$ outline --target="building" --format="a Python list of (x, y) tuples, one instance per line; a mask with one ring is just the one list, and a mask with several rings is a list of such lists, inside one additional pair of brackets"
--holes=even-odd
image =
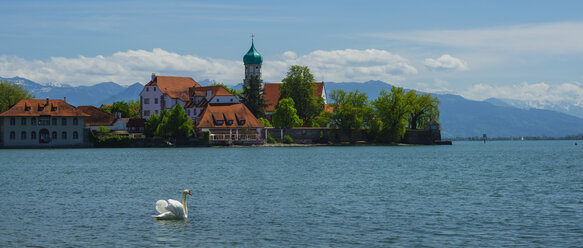
[(84, 120), (88, 115), (62, 100), (49, 100), (25, 99), (20, 101), (8, 110), (0, 114), (0, 146), (5, 147), (67, 147), (88, 146), (84, 129)]
[(252, 45), (248, 52), (244, 55), (243, 59), (245, 70), (245, 77), (244, 82), (243, 80), (245, 86), (249, 84), (249, 80), (253, 77), (254, 77), (260, 80), (261, 84), (263, 83), (262, 79), (261, 68), (263, 60), (261, 55), (259, 53), (255, 48), (254, 45), (254, 41), (252, 37)]
[[(141, 118), (146, 119), (154, 113), (159, 113), (163, 110), (170, 110), (178, 104), (183, 107), (189, 118), (193, 120), (195, 127), (198, 131), (210, 131), (211, 139), (218, 140), (254, 140), (261, 139), (261, 131), (263, 127), (255, 117), (239, 99), (222, 86), (201, 86), (193, 79), (189, 77), (181, 77), (161, 76), (152, 74), (151, 81), (146, 84), (140, 94), (141, 110)], [(261, 79), (261, 70), (262, 58), (255, 48), (252, 40), (251, 49), (244, 55), (245, 73), (245, 84), (252, 76)]]
[[(265, 110), (266, 115), (270, 119), (273, 114), (273, 112), (279, 101), (280, 95), (279, 87), (281, 86), (281, 83), (265, 83), (264, 86), (263, 96), (266, 105)], [(324, 99), (324, 104), (327, 104), (327, 100), (325, 86), (324, 82), (314, 82), (314, 96), (319, 99), (320, 97)]]
[(189, 90), (194, 87), (201, 87), (193, 78), (187, 77), (159, 76), (152, 73), (151, 81), (146, 84), (140, 95), (140, 101), (141, 117), (147, 119), (151, 114), (155, 113), (159, 114), (163, 109), (168, 110), (172, 109), (177, 104), (184, 106), (190, 100), (189, 95)]
[(102, 127), (106, 128), (112, 131), (127, 131), (127, 122), (130, 120), (127, 118), (121, 118), (121, 114), (114, 115), (93, 106), (80, 106), (76, 108), (89, 116), (85, 117), (84, 126), (88, 128), (92, 131), (95, 131)]

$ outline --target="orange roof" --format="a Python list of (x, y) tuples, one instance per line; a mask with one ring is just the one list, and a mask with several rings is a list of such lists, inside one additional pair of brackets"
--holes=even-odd
[(217, 105), (209, 104), (201, 115), (201, 119), (196, 128), (260, 128), (264, 127), (260, 123), (244, 104), (239, 103), (237, 104), (225, 104)]
[[(265, 83), (264, 86), (263, 97), (265, 101), (266, 106), (265, 109), (266, 112), (273, 112), (275, 108), (278, 103), (280, 95), (279, 88), (281, 84), (282, 83)], [(314, 91), (314, 95), (318, 98), (322, 96), (323, 91), (324, 87), (324, 82), (314, 82), (313, 84), (315, 89)]]
[(232, 96), (232, 94), (222, 86), (218, 85), (214, 86), (210, 86), (198, 87), (192, 88), (189, 92), (191, 93), (189, 93), (191, 97), (195, 95), (197, 96), (201, 96), (206, 97), (207, 93), (210, 89), (212, 93), (211, 98), (212, 98), (218, 95), (221, 96)]
[(273, 112), (275, 108), (278, 103), (279, 97), (280, 96), (279, 87), (282, 83), (265, 83), (264, 86), (263, 97), (266, 105), (265, 107), (265, 111), (268, 112)]
[(84, 118), (84, 125), (87, 126), (111, 126), (115, 123), (115, 119), (113, 114), (111, 114), (93, 106), (79, 106), (77, 109), (82, 112), (88, 115), (88, 117)]
[(43, 115), (50, 116), (80, 116), (82, 117), (89, 116), (81, 112), (73, 106), (67, 103), (63, 100), (54, 100), (46, 99), (42, 100), (38, 99), (23, 99), (13, 106), (8, 110), (0, 114), (0, 116), (6, 117), (7, 116), (39, 116)]
[(176, 98), (186, 102), (188, 99), (188, 95), (187, 93), (189, 88), (194, 87), (201, 87), (195, 80), (190, 77), (185, 77), (163, 76), (156, 76), (153, 80), (146, 84), (146, 86), (157, 86), (162, 93), (166, 94), (172, 98)]

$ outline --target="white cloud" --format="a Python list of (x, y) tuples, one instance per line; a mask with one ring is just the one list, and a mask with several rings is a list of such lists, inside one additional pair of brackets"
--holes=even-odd
[(583, 106), (583, 84), (576, 83), (548, 84), (543, 82), (531, 84), (525, 82), (520, 84), (505, 86), (493, 86), (486, 84), (477, 84), (466, 90), (461, 92), (461, 95), (469, 99), (482, 100), (493, 97), (501, 99), (506, 99), (519, 100), (527, 102), (533, 107), (543, 107), (549, 103), (557, 104), (560, 103), (565, 103), (576, 106)]
[(265, 70), (264, 75), (265, 80), (280, 81), (284, 76), (289, 66), (294, 65), (304, 65), (309, 67), (312, 73), (319, 80), (342, 82), (353, 81), (381, 80), (389, 82), (403, 80), (405, 75), (416, 74), (418, 70), (411, 65), (406, 59), (398, 55), (392, 54), (384, 50), (369, 49), (363, 50), (346, 49), (328, 51), (318, 50), (302, 56), (297, 57), (295, 53), (286, 52), (283, 57), (285, 59), (281, 61), (270, 61), (264, 62), (264, 66)]
[(467, 64), (466, 62), (452, 56), (448, 54), (445, 54), (440, 57), (436, 59), (428, 58), (424, 60), (424, 64), (428, 69), (436, 71), (463, 71), (468, 69)]
[[(0, 56), (0, 76), (5, 77), (20, 76), (40, 83), (59, 82), (74, 85), (88, 85), (107, 81), (111, 81), (122, 84), (131, 84), (136, 82), (147, 83), (152, 72), (162, 75), (189, 76), (197, 80), (211, 79), (228, 84), (235, 84), (242, 81), (244, 74), (242, 61), (229, 60), (210, 58), (203, 58), (191, 55), (183, 55), (170, 52), (158, 48), (151, 51), (139, 50), (131, 50), (123, 52), (118, 52), (110, 56), (80, 57), (75, 58), (53, 57), (49, 61), (33, 60), (26, 60), (18, 57)], [(291, 51), (283, 53), (280, 60), (270, 60), (264, 59), (263, 70), (264, 81), (279, 82), (285, 75), (290, 65), (307, 65), (318, 80), (333, 81), (364, 81), (374, 79), (387, 81), (402, 80), (405, 75), (416, 74), (417, 70), (403, 57), (381, 50), (370, 49), (366, 50), (357, 50), (347, 49), (342, 50), (325, 51), (319, 50), (300, 56)]]
[(575, 52), (579, 53), (583, 52), (583, 22), (560, 22), (556, 23), (550, 23), (492, 28), (457, 30), (439, 30), (383, 33), (372, 34), (372, 36), (393, 40), (408, 41), (464, 48), (495, 50), (526, 52), (553, 53), (570, 53)]

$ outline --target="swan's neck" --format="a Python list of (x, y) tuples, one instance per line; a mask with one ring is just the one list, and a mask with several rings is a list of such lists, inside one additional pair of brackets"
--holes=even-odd
[(182, 196), (182, 203), (184, 207), (185, 216), (187, 217), (188, 216), (188, 212), (186, 198), (186, 192), (184, 192)]

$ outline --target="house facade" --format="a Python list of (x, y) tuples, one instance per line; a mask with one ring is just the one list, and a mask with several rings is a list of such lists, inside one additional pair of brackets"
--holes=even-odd
[(195, 80), (189, 77), (158, 76), (152, 73), (151, 81), (146, 84), (140, 95), (140, 100), (141, 118), (146, 119), (154, 113), (159, 114), (163, 109), (168, 110), (172, 109), (177, 103), (184, 107), (189, 100), (189, 89), (200, 86)]
[(62, 100), (48, 100), (26, 99), (19, 102), (8, 110), (0, 114), (0, 146), (5, 147), (67, 147), (88, 146), (84, 129), (84, 119), (88, 116), (69, 104)]

